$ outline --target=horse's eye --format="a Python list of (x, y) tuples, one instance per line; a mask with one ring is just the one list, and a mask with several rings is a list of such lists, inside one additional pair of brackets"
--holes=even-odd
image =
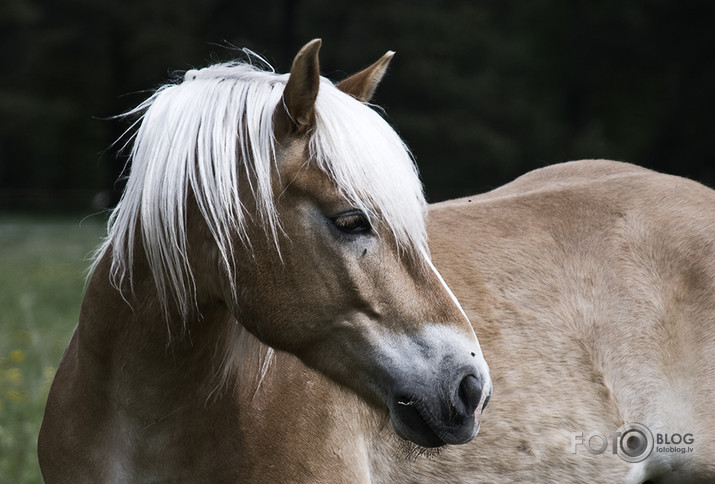
[(338, 215), (332, 218), (331, 219), (335, 227), (346, 234), (361, 234), (370, 232), (372, 228), (366, 215), (361, 211), (357, 210), (353, 210)]

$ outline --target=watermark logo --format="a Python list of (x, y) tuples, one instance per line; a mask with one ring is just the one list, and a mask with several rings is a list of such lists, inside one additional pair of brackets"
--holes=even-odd
[(611, 432), (607, 435), (598, 431), (593, 431), (585, 435), (581, 432), (572, 432), (571, 445), (571, 453), (576, 454), (578, 446), (584, 446), (589, 453), (596, 455), (604, 453), (610, 448), (610, 452), (617, 455), (626, 462), (633, 463), (641, 462), (647, 458), (655, 451), (665, 453), (688, 453), (693, 451), (694, 436), (690, 433), (681, 434), (677, 433), (671, 434), (658, 433), (654, 436), (652, 432), (646, 426), (639, 423), (626, 423), (615, 432)]

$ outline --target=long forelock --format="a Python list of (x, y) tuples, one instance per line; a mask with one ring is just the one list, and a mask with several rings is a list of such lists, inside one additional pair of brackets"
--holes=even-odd
[[(162, 309), (167, 316), (172, 302), (185, 320), (196, 307), (195, 279), (188, 261), (186, 210), (189, 195), (193, 197), (218, 247), (222, 267), (236, 295), (233, 253), (236, 235), (247, 248), (246, 220), (257, 216), (277, 247), (280, 224), (272, 190), (271, 179), (276, 166), (273, 112), (280, 101), (288, 76), (259, 70), (250, 65), (234, 63), (217, 65), (187, 73), (183, 83), (164, 86), (127, 115), (141, 115), (130, 156), (131, 171), (125, 191), (109, 222), (107, 237), (96, 253), (95, 266), (105, 254), (111, 254), (111, 281), (119, 289), (132, 288), (135, 236), (140, 233), (147, 261), (154, 278)], [(311, 159), (329, 176), (352, 205), (365, 211), (372, 220), (384, 223), (402, 250), (426, 248), (425, 216), (426, 206), (414, 163), (409, 152), (397, 134), (374, 110), (338, 90), (324, 78), (316, 102), (316, 125), (310, 141)], [(244, 172), (257, 205), (257, 214), (246, 214), (238, 189), (240, 172)]]
[(316, 103), (316, 128), (310, 142), (311, 156), (328, 175), (351, 204), (367, 213), (372, 220), (384, 223), (395, 239), (400, 250), (419, 251), (427, 247), (425, 226), (426, 204), (415, 164), (410, 152), (398, 135), (374, 109), (341, 92), (329, 81), (324, 79)]

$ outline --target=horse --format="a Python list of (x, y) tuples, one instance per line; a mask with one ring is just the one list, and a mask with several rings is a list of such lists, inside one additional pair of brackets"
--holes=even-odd
[[(246, 431), (238, 395), (246, 385), (257, 340), (269, 347), (258, 370), (265, 375), (276, 350), (294, 355), (305, 365), (387, 414), (397, 435), (423, 447), (464, 444), (477, 435), (481, 415), (491, 393), (491, 379), (475, 333), (461, 306), (431, 261), (426, 240), (425, 200), (412, 156), (395, 131), (366, 101), (384, 73), (393, 52), (336, 86), (320, 76), (318, 53), (321, 42), (318, 38), (300, 49), (287, 76), (246, 63), (221, 64), (186, 72), (183, 82), (163, 86), (129, 114), (139, 116), (132, 142), (130, 174), (122, 198), (110, 218), (107, 237), (98, 250), (81, 307), (79, 321), (51, 386), (38, 439), (38, 457), (44, 479), (49, 482), (228, 482), (241, 479)], [(274, 396), (289, 395), (294, 381)]]
[[(652, 483), (715, 482), (715, 249), (715, 191), (691, 180), (657, 173), (634, 165), (606, 160), (583, 160), (540, 168), (486, 194), (430, 205), (427, 228), (432, 259), (471, 320), (491, 369), (495, 393), (483, 415), (479, 437), (466, 445), (446, 446), (425, 458), (395, 437), (384, 414), (285, 352), (277, 352), (260, 386), (255, 382), (242, 393), (246, 454), (251, 457), (244, 467), (247, 482), (595, 482)], [(290, 381), (298, 381), (288, 399), (273, 399)]]
[[(203, 230), (188, 233), (190, 279), (188, 306), (164, 296), (157, 280), (165, 272), (149, 264), (144, 233), (132, 228), (134, 239), (113, 237), (112, 227), (121, 226), (121, 215), (115, 215), (108, 240), (100, 251), (77, 329), (52, 388), (38, 446), (43, 474), (48, 482), (72, 480), (139, 480), (284, 482), (566, 482), (599, 480), (621, 482), (712, 482), (714, 477), (715, 431), (711, 406), (715, 368), (713, 321), (715, 192), (694, 182), (611, 161), (595, 160), (561, 164), (538, 170), (489, 193), (429, 206), (425, 225), (429, 246), (404, 242), (389, 224), (385, 206), (360, 208), (344, 220), (328, 216), (325, 225), (375, 227), (375, 218), (388, 227), (377, 240), (391, 244), (390, 258), (431, 277), (437, 292), (420, 295), (469, 321), (489, 362), (496, 392), (485, 410), (491, 384), (483, 374), (474, 377), (482, 386), (475, 412), (481, 415), (479, 437), (467, 443), (433, 439), (434, 427), (415, 397), (384, 401), (338, 376), (353, 372), (363, 382), (363, 361), (343, 360), (339, 369), (325, 368), (292, 343), (276, 343), (261, 325), (245, 325), (245, 309), (230, 299), (243, 296), (240, 276), (284, 282), (282, 274), (300, 259), (323, 260), (310, 249), (292, 250), (290, 245), (306, 233), (270, 223), (292, 215), (291, 205), (281, 205), (280, 218), (254, 214), (267, 200), (257, 196), (256, 168), (249, 164), (232, 195), (253, 193), (248, 206), (232, 211), (244, 253), (222, 249), (213, 220), (224, 220), (216, 214), (204, 215), (190, 184), (185, 216)], [(298, 143), (303, 164), (316, 165), (316, 109), (297, 110), (289, 81), (300, 71), (299, 53), (281, 95), (284, 108), (269, 115), (281, 141), (287, 130), (297, 138), (279, 145), (276, 155)], [(338, 84), (337, 89), (367, 104), (392, 56), (390, 52), (374, 65)], [(323, 163), (299, 188), (301, 194), (355, 185)], [(324, 315), (325, 308), (300, 306), (316, 299), (296, 284), (279, 293), (282, 298), (299, 299), (290, 310)], [(449, 407), (465, 406), (473, 378), (441, 380), (454, 393)], [(435, 349), (418, 338), (405, 364), (419, 371)], [(412, 291), (423, 279), (412, 274), (391, 305), (424, 304)], [(111, 255), (117, 245), (141, 255), (129, 275), (124, 264), (112, 265)], [(269, 200), (281, 200), (287, 190), (281, 163), (273, 167)], [(273, 265), (256, 262), (255, 241), (269, 241)], [(464, 341), (451, 338), (436, 360), (444, 366)], [(318, 266), (319, 276), (342, 291), (330, 267)], [(340, 192), (354, 206), (375, 194)], [(212, 77), (213, 73), (192, 71), (185, 82)], [(320, 80), (320, 92), (335, 92), (329, 82)], [(408, 333), (392, 331), (391, 336), (402, 342)], [(369, 275), (379, 280), (390, 264)], [(285, 321), (282, 311), (270, 313), (276, 320)], [(377, 167), (368, 179), (381, 178)], [(417, 430), (408, 435), (405, 422)], [(305, 120), (312, 129), (300, 131)]]

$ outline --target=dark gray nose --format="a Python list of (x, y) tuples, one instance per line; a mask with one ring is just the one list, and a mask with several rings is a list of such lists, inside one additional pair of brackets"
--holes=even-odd
[(481, 400), (483, 386), (475, 376), (470, 374), (463, 378), (459, 385), (458, 396), (458, 400), (455, 406), (459, 413), (460, 413), (464, 416), (468, 416), (474, 414)]

